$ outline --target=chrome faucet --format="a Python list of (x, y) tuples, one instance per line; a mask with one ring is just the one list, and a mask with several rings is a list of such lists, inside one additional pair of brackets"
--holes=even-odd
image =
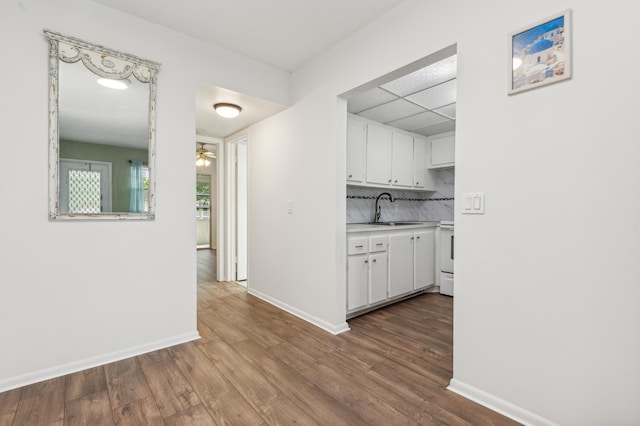
[(376, 197), (374, 215), (374, 223), (378, 223), (381, 215), (381, 208), (379, 205), (379, 201), (381, 197), (385, 195), (389, 198), (390, 202), (394, 202), (395, 201), (393, 197), (390, 193), (386, 192), (383, 192)]

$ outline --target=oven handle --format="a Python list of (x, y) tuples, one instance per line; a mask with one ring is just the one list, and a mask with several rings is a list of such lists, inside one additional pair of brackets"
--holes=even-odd
[(450, 254), (451, 260), (454, 260), (454, 235), (451, 235), (451, 245), (450, 243), (451, 248), (451, 252)]

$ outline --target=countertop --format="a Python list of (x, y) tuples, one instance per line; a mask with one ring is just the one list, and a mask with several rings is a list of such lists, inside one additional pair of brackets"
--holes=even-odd
[(405, 230), (421, 228), (430, 228), (439, 226), (440, 222), (416, 222), (412, 221), (410, 222), (391, 222), (396, 224), (395, 225), (385, 224), (357, 223), (348, 223), (346, 226), (347, 233), (367, 232), (374, 231), (396, 231), (394, 232)]

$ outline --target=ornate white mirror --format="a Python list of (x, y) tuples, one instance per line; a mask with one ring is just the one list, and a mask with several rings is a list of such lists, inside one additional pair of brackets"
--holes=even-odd
[(156, 79), (160, 64), (50, 31), (43, 30), (50, 44), (49, 64), (49, 219), (155, 219), (155, 113)]

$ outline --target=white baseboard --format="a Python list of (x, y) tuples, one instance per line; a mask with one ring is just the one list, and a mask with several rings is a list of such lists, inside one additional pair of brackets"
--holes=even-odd
[(531, 426), (557, 426), (557, 424), (547, 419), (488, 393), (453, 378), (450, 383), (447, 389), (503, 415), (512, 419), (524, 425)]
[(285, 303), (253, 289), (248, 289), (248, 293), (265, 301), (281, 309), (306, 321), (332, 334), (337, 335), (346, 331), (349, 331), (350, 329), (346, 321), (342, 324), (334, 325), (304, 312)]
[(187, 342), (200, 339), (198, 332), (188, 333), (125, 349), (61, 365), (14, 377), (8, 379), (0, 380), (0, 392), (6, 391), (50, 379), (62, 376), (84, 370), (135, 356)]

